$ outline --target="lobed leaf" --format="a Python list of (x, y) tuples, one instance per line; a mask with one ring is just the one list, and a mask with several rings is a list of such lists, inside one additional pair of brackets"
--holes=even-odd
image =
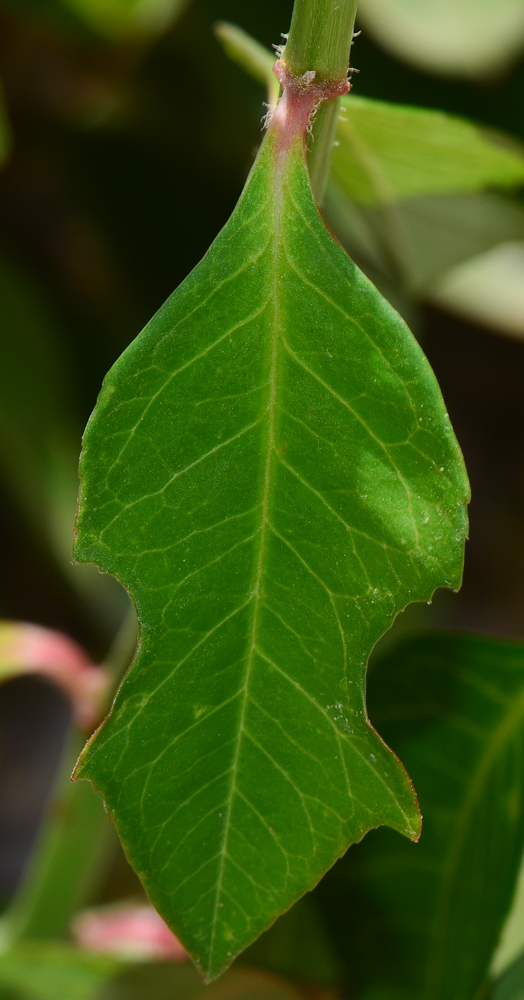
[(480, 995), (512, 896), (522, 854), (524, 838), (524, 798), (521, 785), (524, 767), (524, 646), (504, 642), (458, 636), (428, 635), (406, 641), (384, 657), (370, 673), (368, 692), (371, 716), (406, 763), (415, 781), (424, 818), (423, 836), (416, 848), (386, 831), (378, 831), (347, 855), (320, 886), (317, 897), (336, 938), (356, 998), (372, 996), (410, 1000), (469, 1000)]
[(302, 135), (289, 142), (272, 126), (236, 210), (207, 255), (110, 371), (85, 435), (76, 556), (118, 576), (134, 597), (141, 626), (140, 653), (117, 696), (111, 715), (86, 748), (77, 770), (103, 793), (131, 861), (155, 906), (209, 979), (316, 882), (344, 851), (373, 827), (384, 823), (415, 839), (420, 831), (414, 791), (401, 765), (369, 724), (365, 706), (365, 669), (370, 649), (408, 601), (429, 599), (436, 587), (460, 585), (468, 490), (462, 459), (434, 377), (409, 329), (329, 235), (313, 203), (306, 173)]

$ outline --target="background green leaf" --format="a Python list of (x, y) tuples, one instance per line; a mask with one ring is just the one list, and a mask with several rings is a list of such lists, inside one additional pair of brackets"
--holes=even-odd
[(524, 954), (516, 959), (510, 966), (497, 980), (489, 994), (489, 1000), (523, 1000), (524, 996)]
[(376, 831), (344, 857), (322, 883), (316, 894), (345, 963), (356, 997), (380, 996), (440, 1000), (471, 1000), (483, 984), (512, 896), (522, 853), (524, 834), (523, 770), (524, 766), (524, 647), (498, 641), (454, 636), (425, 635), (402, 644), (383, 657), (370, 672), (368, 695), (371, 717), (405, 762), (416, 784), (424, 820), (422, 837), (418, 845), (411, 845), (387, 831)]
[(351, 94), (341, 100), (341, 111), (332, 158), (332, 175), (344, 191), (358, 204), (378, 204), (409, 197), (449, 192), (476, 191), (490, 186), (509, 187), (524, 183), (524, 148), (503, 134), (492, 132), (464, 119), (433, 110), (378, 101)]
[(120, 964), (110, 958), (82, 952), (70, 946), (56, 942), (21, 943), (0, 957), (0, 998), (5, 996), (10, 1000), (57, 1000), (61, 998), (69, 1000), (94, 1000), (106, 981), (116, 975)]
[(437, 586), (460, 584), (468, 488), (461, 457), (433, 375), (408, 329), (330, 237), (313, 204), (299, 142), (278, 169), (273, 133), (269, 133), (238, 208), (208, 254), (111, 371), (85, 437), (76, 555), (116, 574), (134, 596), (142, 628), (139, 658), (119, 693), (110, 718), (87, 747), (79, 771), (102, 790), (130, 857), (154, 904), (210, 978), (311, 886), (348, 846), (381, 822), (416, 837), (417, 810), (406, 774), (368, 724), (364, 704), (365, 666), (371, 647), (409, 600), (429, 599)]
[[(201, 1000), (205, 997), (211, 1000), (303, 1000), (304, 995), (299, 987), (284, 979), (257, 969), (244, 967), (231, 970), (216, 984), (206, 988), (194, 967), (188, 962), (151, 963), (118, 961), (105, 955), (92, 954), (69, 945), (51, 941), (20, 944), (0, 957), (0, 1000)], [(318, 991), (316, 1000), (322, 1000), (322, 994)]]
[(300, 899), (293, 907), (279, 918), (276, 923), (245, 951), (241, 957), (241, 961), (257, 967), (266, 968), (286, 976), (295, 981), (327, 988), (337, 986), (342, 978), (343, 967), (309, 894)]
[(524, 236), (524, 207), (516, 200), (491, 192), (481, 192), (477, 194), (450, 194), (408, 199), (380, 207), (356, 206), (332, 183), (329, 190), (324, 211), (329, 223), (350, 254), (376, 280), (382, 275), (394, 279), (413, 296), (420, 299), (431, 293), (438, 278), (457, 265), (504, 243), (523, 240)]
[(74, 570), (71, 564), (71, 539), (74, 523), (78, 480), (77, 469), (80, 429), (74, 403), (73, 377), (64, 348), (65, 334), (56, 318), (49, 298), (25, 270), (0, 254), (0, 379), (0, 472), (15, 498), (33, 536), (51, 552), (62, 572), (91, 607), (98, 623), (103, 622), (112, 629), (118, 626), (127, 610), (126, 596), (113, 580), (103, 579), (89, 567)]

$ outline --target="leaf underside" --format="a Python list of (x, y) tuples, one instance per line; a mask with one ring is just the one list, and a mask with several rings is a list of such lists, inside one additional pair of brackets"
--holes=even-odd
[(382, 823), (414, 838), (421, 822), (412, 787), (402, 766), (370, 726), (365, 709), (365, 667), (372, 646), (407, 602), (429, 599), (436, 587), (460, 585), (468, 487), (462, 461), (434, 376), (408, 328), (328, 234), (311, 197), (300, 137), (283, 157), (274, 134), (268, 134), (236, 210), (207, 255), (110, 371), (85, 436), (76, 556), (118, 576), (133, 596), (141, 625), (139, 655), (118, 694), (111, 715), (86, 748), (76, 775), (90, 778), (105, 797), (131, 861), (155, 905), (210, 980), (317, 880), (347, 848)]
[(424, 819), (424, 833), (418, 845), (411, 845), (381, 829), (343, 859), (317, 890), (317, 896), (345, 963), (355, 999), (378, 995), (385, 1000), (468, 1000), (485, 994), (482, 989), (511, 899), (522, 856), (524, 837), (524, 645), (481, 638), (426, 635), (406, 641), (389, 653), (372, 669), (369, 684), (370, 713), (407, 765), (415, 781)]

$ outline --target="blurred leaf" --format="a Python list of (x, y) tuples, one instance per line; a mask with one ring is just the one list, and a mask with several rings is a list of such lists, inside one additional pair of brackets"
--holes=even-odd
[(85, 20), (89, 26), (110, 38), (138, 37), (144, 35), (154, 34), (163, 31), (187, 5), (190, 0), (62, 0), (63, 4)]
[(428, 291), (428, 297), (443, 308), (450, 309), (472, 322), (520, 338), (524, 338), (524, 242), (503, 243), (485, 253), (462, 264), (443, 275)]
[(76, 555), (118, 576), (133, 595), (141, 623), (140, 654), (118, 693), (111, 715), (89, 743), (79, 763), (78, 776), (89, 777), (104, 796), (130, 858), (156, 908), (211, 979), (319, 879), (347, 847), (372, 827), (385, 822), (409, 836), (417, 836), (418, 817), (408, 777), (367, 722), (364, 707), (365, 666), (370, 649), (407, 602), (429, 598), (436, 587), (460, 585), (469, 484), (435, 378), (409, 330), (331, 238), (316, 210), (309, 187), (300, 136), (277, 158), (280, 116), (275, 116), (236, 211), (205, 257), (110, 371), (84, 438)]
[(521, 865), (511, 909), (504, 926), (498, 946), (494, 955), (491, 967), (492, 974), (497, 976), (507, 969), (524, 950), (524, 858)]
[(266, 968), (300, 982), (326, 987), (333, 987), (342, 980), (342, 966), (317, 910), (309, 894), (303, 897), (254, 943), (241, 955), (241, 961), (259, 967)]
[(267, 88), (269, 103), (276, 103), (280, 92), (280, 85), (272, 70), (276, 60), (275, 53), (267, 49), (238, 27), (227, 22), (220, 22), (215, 25), (214, 31), (229, 58), (243, 69), (255, 80)]
[(418, 295), (424, 295), (434, 278), (450, 267), (508, 240), (524, 239), (524, 206), (517, 201), (492, 193), (481, 193), (477, 195), (452, 195), (421, 199), (406, 200), (398, 205), (405, 229), (404, 244), (406, 248), (405, 265), (410, 288)]
[[(304, 995), (298, 987), (283, 979), (259, 970), (247, 968), (235, 968), (226, 973), (218, 983), (206, 988), (196, 969), (188, 962), (151, 964), (138, 962), (126, 963), (55, 942), (22, 943), (0, 956), (0, 1000), (40, 1000), (305, 1000)], [(322, 1000), (322, 994), (316, 992), (314, 1000)]]
[(0, 344), (0, 455), (25, 498), (25, 503), (33, 505), (36, 514), (41, 513), (41, 497), (34, 493), (34, 477), (36, 469), (49, 461), (49, 456), (55, 442), (61, 447), (65, 427), (71, 422), (69, 407), (69, 394), (60, 343), (60, 334), (45, 299), (20, 270), (3, 257), (0, 261), (0, 326), (3, 332)]
[(90, 567), (73, 570), (71, 563), (72, 538), (77, 494), (77, 459), (80, 441), (78, 418), (73, 402), (72, 382), (66, 362), (62, 333), (46, 298), (35, 282), (4, 256), (0, 255), (0, 420), (0, 469), (36, 534), (47, 544), (62, 570), (91, 605), (98, 618), (112, 627), (119, 622), (127, 608), (127, 599), (114, 580), (103, 578)]
[(490, 186), (511, 187), (524, 183), (524, 148), (504, 135), (488, 131), (469, 121), (438, 111), (383, 102), (351, 95), (343, 99), (332, 158), (332, 174), (340, 187), (357, 204), (374, 205), (427, 194), (478, 191)]
[(406, 1000), (471, 1000), (483, 983), (510, 903), (524, 845), (524, 646), (491, 640), (428, 635), (405, 642), (381, 659), (370, 673), (368, 695), (371, 718), (405, 762), (416, 784), (425, 824), (419, 845), (411, 845), (385, 830), (374, 832), (346, 856), (324, 880), (316, 892), (344, 961), (356, 997), (402, 997)]
[[(36, 285), (18, 268), (4, 257), (0, 257), (0, 328), (5, 332), (0, 341), (0, 461), (4, 475), (16, 493), (21, 505), (39, 531), (50, 540), (55, 551), (59, 548), (69, 561), (71, 546), (70, 537), (75, 491), (75, 456), (78, 438), (60, 331), (47, 301)], [(63, 517), (67, 505), (69, 523)]]
[(524, 952), (504, 972), (496, 981), (491, 992), (486, 1000), (524, 1000)]
[(396, 56), (425, 70), (453, 76), (471, 76), (485, 79), (487, 74), (499, 72), (515, 59), (524, 46), (524, 6), (521, 0), (498, 0), (495, 8), (490, 0), (384, 0), (360, 0), (358, 10), (359, 20), (364, 28), (370, 31), (382, 45)]
[(524, 239), (524, 207), (517, 201), (492, 193), (449, 195), (407, 199), (380, 208), (354, 205), (335, 185), (331, 183), (324, 208), (328, 222), (349, 252), (375, 281), (381, 273), (394, 279), (418, 298), (424, 298), (439, 276), (454, 266), (502, 243)]
[(54, 1000), (94, 1000), (105, 982), (116, 974), (119, 966), (114, 960), (81, 952), (77, 949), (54, 942), (30, 943), (19, 944), (14, 948), (0, 956), (0, 998), (3, 991), (8, 991), (9, 1000)]

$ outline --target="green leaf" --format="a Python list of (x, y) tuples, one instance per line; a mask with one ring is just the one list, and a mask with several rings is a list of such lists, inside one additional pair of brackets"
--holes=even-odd
[(32, 940), (61, 937), (68, 932), (71, 921), (77, 909), (93, 899), (103, 879), (116, 844), (116, 837), (101, 803), (89, 785), (76, 785), (71, 783), (70, 774), (81, 745), (81, 737), (76, 733), (67, 744), (56, 785), (47, 807), (41, 831), (21, 881), (0, 922), (0, 937), (10, 941)]
[(423, 69), (453, 76), (473, 76), (485, 81), (486, 75), (499, 72), (514, 60), (524, 46), (524, 10), (521, 0), (498, 0), (495, 17), (493, 5), (489, 0), (419, 0), (415, 3), (410, 0), (360, 0), (358, 11), (360, 21), (366, 30), (372, 32), (380, 43), (395, 55)]
[(500, 977), (496, 981), (491, 992), (489, 994), (489, 1000), (523, 1000), (524, 996), (524, 953), (518, 957)]
[(505, 922), (500, 939), (491, 964), (491, 972), (493, 976), (498, 976), (505, 972), (514, 961), (521, 956), (524, 944), (524, 857), (521, 861), (519, 874), (517, 880), (511, 909)]
[(408, 601), (429, 599), (436, 587), (460, 585), (468, 487), (460, 454), (434, 376), (407, 327), (329, 235), (314, 204), (308, 184), (302, 139), (282, 138), (274, 120), (236, 211), (206, 256), (111, 370), (85, 436), (76, 558), (95, 562), (121, 579), (135, 600), (141, 627), (140, 654), (117, 696), (111, 715), (86, 748), (78, 772), (102, 791), (130, 858), (155, 905), (209, 979), (219, 974), (233, 957), (318, 880), (333, 861), (372, 827), (387, 824), (414, 838), (420, 825), (413, 792), (404, 770), (368, 723), (364, 700), (365, 668), (370, 649)]
[(25, 515), (29, 528), (37, 534), (40, 543), (47, 543), (62, 570), (93, 608), (97, 623), (106, 622), (112, 632), (117, 627), (126, 609), (125, 597), (114, 580), (104, 579), (90, 567), (83, 567), (80, 573), (71, 566), (71, 534), (75, 518), (77, 483), (77, 461), (80, 433), (74, 405), (73, 379), (64, 349), (64, 335), (45, 295), (31, 276), (0, 252), (0, 328), (11, 333), (0, 338), (0, 468), (3, 477), (15, 495), (19, 510)]
[(247, 949), (241, 957), (241, 961), (285, 975), (295, 981), (327, 988), (337, 986), (341, 981), (343, 969), (332, 943), (327, 934), (326, 929), (312, 901), (312, 896), (308, 894), (300, 899), (295, 905), (278, 919), (275, 924)]
[(8, 991), (9, 1000), (56, 1000), (93, 1000), (107, 981), (115, 976), (120, 964), (110, 958), (84, 953), (75, 948), (54, 942), (20, 944), (0, 957), (0, 995)]
[(489, 131), (469, 121), (438, 111), (383, 102), (351, 95), (342, 99), (342, 113), (339, 120), (332, 158), (332, 175), (345, 193), (356, 203), (369, 205), (387, 203), (402, 198), (450, 192), (474, 192), (490, 186), (515, 187), (524, 182), (524, 148), (504, 135)]
[(330, 225), (348, 251), (370, 274), (381, 272), (396, 280), (419, 299), (431, 294), (437, 278), (462, 262), (509, 241), (524, 240), (524, 209), (518, 201), (492, 192), (481, 192), (477, 194), (451, 194), (403, 200), (392, 205), (379, 207), (356, 206), (332, 183), (329, 189), (324, 211)]
[[(0, 998), (8, 1000), (175, 1000), (246, 1000), (304, 1000), (304, 995), (298, 987), (284, 979), (253, 968), (236, 968), (228, 972), (220, 983), (206, 988), (196, 970), (188, 962), (151, 963), (118, 961), (105, 955), (93, 954), (72, 946), (49, 941), (20, 944), (0, 957)], [(320, 991), (315, 996), (322, 1000)]]
[(346, 965), (356, 999), (373, 995), (418, 1000), (471, 1000), (482, 986), (511, 900), (522, 854), (524, 837), (524, 646), (494, 640), (432, 635), (409, 640), (388, 654), (370, 672), (368, 692), (370, 716), (404, 760), (415, 782), (424, 819), (421, 842), (415, 847), (386, 831), (378, 831), (349, 853), (316, 890)]

